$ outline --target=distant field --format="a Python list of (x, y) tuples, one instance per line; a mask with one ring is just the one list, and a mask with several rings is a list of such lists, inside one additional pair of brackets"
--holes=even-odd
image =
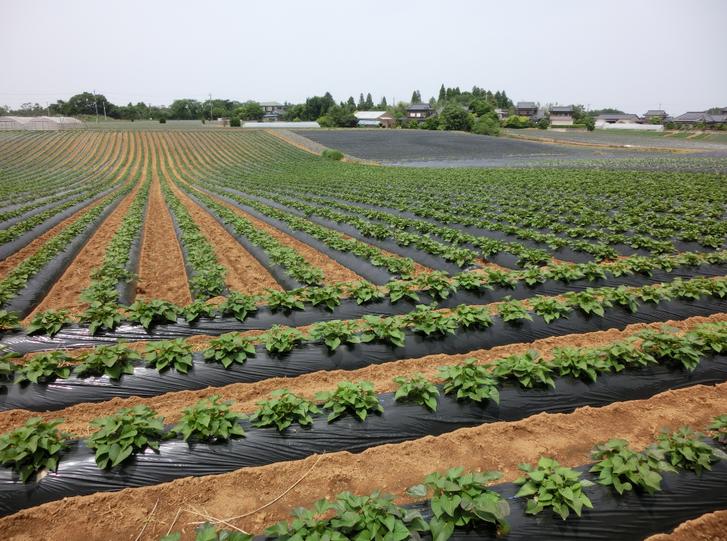
[[(520, 135), (562, 139), (565, 144), (531, 141), (502, 137), (481, 136), (456, 132), (404, 130), (298, 130), (297, 133), (325, 146), (338, 149), (351, 156), (385, 164), (424, 167), (496, 167), (554, 165), (564, 165), (648, 168), (724, 170), (727, 166), (727, 146), (704, 155), (703, 150), (690, 143), (675, 141), (682, 148), (687, 144), (696, 154), (663, 151), (647, 151), (635, 149), (603, 148), (569, 145), (568, 141), (588, 142), (586, 131), (582, 133), (545, 132), (538, 130), (520, 130)], [(608, 140), (598, 140), (598, 133), (592, 141), (602, 144)]]

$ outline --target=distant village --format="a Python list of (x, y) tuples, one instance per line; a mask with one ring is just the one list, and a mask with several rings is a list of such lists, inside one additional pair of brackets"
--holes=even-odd
[(357, 103), (352, 96), (345, 101), (336, 102), (330, 93), (311, 97), (299, 104), (249, 100), (244, 102), (222, 99), (197, 100), (188, 98), (175, 100), (168, 106), (156, 106), (142, 102), (117, 105), (110, 102), (101, 94), (86, 92), (45, 105), (27, 103), (15, 110), (0, 106), (0, 130), (56, 130), (82, 128), (88, 123), (101, 120), (156, 121), (162, 123), (179, 120), (201, 122), (211, 126), (252, 128), (261, 127), (327, 128), (331, 127), (388, 128), (458, 130), (497, 136), (501, 128), (582, 129), (615, 129), (653, 131), (676, 130), (727, 130), (727, 107), (716, 107), (702, 111), (690, 111), (676, 115), (662, 109), (651, 109), (641, 114), (629, 113), (616, 109), (587, 110), (581, 105), (540, 104), (533, 101), (512, 101), (504, 91), (491, 91), (476, 87), (462, 91), (458, 87), (446, 88), (442, 84), (438, 97), (424, 102), (418, 89), (414, 91), (410, 100), (389, 105), (384, 97), (375, 104), (371, 94), (361, 94)]

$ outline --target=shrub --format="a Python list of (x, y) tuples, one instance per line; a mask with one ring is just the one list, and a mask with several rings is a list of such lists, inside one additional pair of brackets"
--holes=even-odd
[(474, 122), (472, 129), (473, 133), (484, 135), (488, 135), (495, 136), (499, 134), (500, 130), (500, 126), (499, 122), (496, 118), (492, 118), (490, 115), (486, 115), (479, 118)]
[(445, 130), (450, 130), (471, 131), (474, 121), (474, 115), (473, 115), (459, 105), (454, 103), (450, 103), (444, 107), (439, 116), (439, 128)]
[(165, 117), (161, 117), (160, 119), (159, 117), (159, 123), (162, 124), (166, 124), (167, 120)]
[(523, 116), (511, 115), (506, 118), (503, 122), (503, 126), (507, 128), (521, 129), (529, 127), (529, 119), (527, 116)]
[(149, 447), (158, 452), (159, 442), (163, 436), (163, 417), (155, 417), (155, 412), (146, 405), (138, 405), (132, 408), (123, 408), (111, 416), (93, 420), (90, 425), (99, 429), (87, 441), (88, 446), (95, 450), (96, 462), (99, 468), (103, 469), (115, 467), (135, 453)]
[(339, 161), (343, 159), (344, 155), (341, 151), (333, 149), (324, 149), (321, 153), (322, 157), (330, 160)]
[(584, 125), (588, 131), (594, 131), (595, 127), (595, 120), (592, 116), (587, 116), (584, 120)]
[(63, 422), (60, 418), (46, 423), (40, 418), (31, 418), (21, 427), (0, 437), (0, 464), (12, 467), (19, 475), (22, 482), (26, 482), (32, 475), (44, 469), (56, 472), (60, 454), (63, 449), (67, 448), (66, 440), (70, 435), (57, 430), (56, 426)]
[(547, 117), (543, 117), (538, 120), (537, 125), (538, 128), (543, 130), (547, 129), (550, 125), (550, 121)]
[(230, 127), (240, 127), (241, 125), (241, 119), (237, 116), (232, 116), (230, 119)]

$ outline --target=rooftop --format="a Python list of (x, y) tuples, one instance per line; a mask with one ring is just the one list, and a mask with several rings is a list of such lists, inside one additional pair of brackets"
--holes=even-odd
[(410, 104), (407, 108), (407, 110), (420, 111), (427, 111), (432, 110), (432, 107), (427, 103), (420, 103), (418, 104)]
[(517, 102), (516, 107), (518, 109), (530, 109), (537, 108), (535, 102), (524, 101), (522, 102)]
[(571, 113), (574, 111), (573, 106), (568, 105), (570, 106), (553, 106), (550, 108), (550, 112), (563, 113)]
[(382, 116), (386, 115), (386, 111), (357, 111), (353, 113), (355, 117), (360, 120), (376, 120)]

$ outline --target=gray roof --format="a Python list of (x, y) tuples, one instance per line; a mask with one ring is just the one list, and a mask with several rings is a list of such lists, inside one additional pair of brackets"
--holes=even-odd
[(644, 115), (645, 117), (654, 116), (666, 116), (666, 112), (663, 110), (648, 110)]
[(550, 112), (571, 113), (574, 111), (573, 106), (568, 105), (570, 106), (553, 106), (550, 108)]
[(407, 108), (407, 110), (420, 111), (427, 111), (432, 110), (432, 107), (427, 103), (420, 103), (418, 104), (410, 104)]
[(283, 104), (280, 103), (275, 101), (272, 101), (268, 102), (259, 102), (259, 105), (264, 107), (267, 106), (279, 107), (283, 107)]
[(639, 117), (635, 114), (601, 114), (596, 117), (596, 120), (612, 121), (625, 120), (631, 120), (636, 121)]
[(519, 109), (530, 109), (537, 108), (536, 104), (533, 102), (528, 102), (522, 101), (524, 102), (517, 102), (516, 108)]
[(697, 112), (693, 111), (691, 112), (687, 112), (672, 119), (675, 122), (694, 122), (717, 123), (723, 123), (727, 122), (727, 115), (723, 114), (719, 114), (715, 115), (704, 112)]

